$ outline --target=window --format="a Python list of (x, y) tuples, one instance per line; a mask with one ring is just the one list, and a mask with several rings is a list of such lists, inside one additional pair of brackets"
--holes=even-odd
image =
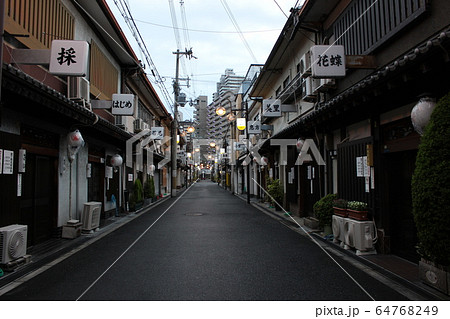
[(90, 77), (91, 93), (101, 99), (112, 99), (112, 94), (113, 94), (118, 92), (118, 71), (107, 58), (100, 49), (98, 45), (92, 40), (90, 54)]
[(72, 40), (74, 36), (74, 18), (59, 0), (35, 1), (37, 0), (8, 0), (6, 5), (5, 30), (12, 34), (25, 34), (30, 36), (28, 38), (24, 37), (19, 38), (20, 41), (30, 48), (35, 49), (47, 49), (51, 47), (52, 40), (57, 39)]
[(361, 0), (355, 0), (347, 9), (336, 22), (333, 27), (334, 35), (337, 40), (337, 44), (344, 45), (346, 54), (350, 55), (369, 54), (410, 23), (426, 10), (426, 0), (404, 0), (400, 1), (384, 0), (373, 1)]

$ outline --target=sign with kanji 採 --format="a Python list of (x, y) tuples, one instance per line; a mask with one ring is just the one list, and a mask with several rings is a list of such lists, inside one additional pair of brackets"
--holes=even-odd
[(154, 140), (160, 140), (164, 138), (164, 128), (162, 127), (151, 127), (150, 130), (150, 138)]
[(261, 132), (261, 125), (260, 121), (249, 121), (248, 124), (248, 133), (251, 134), (260, 134)]
[(89, 50), (89, 44), (85, 41), (61, 40), (53, 40), (50, 55), (49, 72), (56, 75), (85, 76), (87, 73)]
[(278, 99), (264, 99), (263, 102), (263, 114), (261, 114), (265, 117), (281, 117), (281, 101)]
[(346, 72), (345, 55), (344, 50), (344, 46), (340, 45), (315, 45), (317, 46), (312, 46), (310, 50), (311, 54), (312, 73), (312, 77), (319, 78), (326, 78), (341, 77), (345, 76)]
[(134, 114), (134, 104), (135, 96), (132, 94), (113, 94), (112, 97), (112, 114), (115, 115), (126, 115), (130, 116)]

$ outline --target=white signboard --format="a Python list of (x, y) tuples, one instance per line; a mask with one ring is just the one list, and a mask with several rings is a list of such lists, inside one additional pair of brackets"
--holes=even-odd
[(5, 150), (3, 152), (3, 174), (13, 174), (14, 158), (14, 153), (13, 151)]
[(150, 138), (154, 140), (159, 140), (163, 139), (164, 135), (164, 128), (162, 127), (152, 127), (151, 126), (150, 131), (151, 129)]
[(0, 149), (0, 174), (2, 174), (3, 170), (3, 151), (4, 150)]
[(113, 177), (113, 167), (111, 166), (106, 166), (105, 169), (105, 177), (108, 179), (112, 179)]
[(84, 76), (87, 74), (87, 70), (89, 53), (89, 44), (85, 41), (59, 40), (53, 40), (51, 50), (49, 70), (50, 74), (77, 76)]
[(112, 97), (112, 114), (115, 115), (126, 115), (130, 116), (134, 114), (134, 104), (135, 96), (132, 94), (113, 94)]
[(264, 100), (263, 101), (263, 116), (266, 117), (281, 117), (281, 101), (278, 99), (266, 99)]
[(260, 121), (249, 121), (248, 124), (248, 133), (251, 134), (260, 134), (261, 132), (261, 125)]
[(312, 46), (310, 50), (311, 54), (312, 72), (312, 77), (319, 78), (326, 78), (341, 77), (345, 76), (346, 67), (345, 64), (345, 59), (344, 46), (338, 45), (315, 45), (317, 46)]

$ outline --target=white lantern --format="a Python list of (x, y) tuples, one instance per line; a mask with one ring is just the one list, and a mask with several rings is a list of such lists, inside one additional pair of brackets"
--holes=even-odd
[(304, 141), (303, 139), (299, 138), (296, 143), (297, 150), (300, 151), (301, 151), (302, 147), (303, 147)]
[(150, 176), (154, 176), (155, 169), (155, 165), (150, 165), (149, 168), (149, 172)]
[(115, 154), (111, 159), (111, 164), (113, 167), (117, 167), (121, 166), (123, 162), (123, 158), (119, 154)]
[(411, 112), (411, 120), (414, 128), (419, 135), (423, 135), (424, 130), (429, 121), (431, 115), (434, 109), (436, 104), (433, 98), (422, 98), (414, 107)]
[(79, 130), (75, 130), (75, 131), (69, 133), (67, 137), (68, 145), (68, 158), (71, 164), (75, 157), (81, 147), (84, 146), (84, 140)]
[(246, 126), (246, 122), (245, 118), (237, 118), (236, 122), (238, 130), (242, 130), (241, 131), (245, 130)]
[(70, 147), (80, 147), (84, 145), (84, 141), (80, 132), (78, 131), (80, 130), (76, 130), (74, 131), (69, 133), (68, 136), (68, 143)]

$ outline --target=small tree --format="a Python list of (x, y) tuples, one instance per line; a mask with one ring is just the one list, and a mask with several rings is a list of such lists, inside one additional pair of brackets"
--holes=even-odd
[(413, 213), (419, 240), (419, 253), (426, 259), (445, 266), (450, 265), (450, 170), (450, 94), (446, 94), (437, 104), (422, 137), (416, 160), (416, 166), (412, 181), (412, 189)]
[(149, 176), (146, 181), (144, 187), (144, 194), (145, 198), (154, 198), (155, 196), (155, 187), (154, 180), (153, 176)]
[(334, 211), (333, 208), (334, 201), (337, 197), (336, 194), (329, 194), (325, 196), (324, 196), (313, 205), (313, 210), (315, 215), (319, 221), (319, 225), (322, 227), (326, 225), (331, 225), (332, 221), (332, 216)]
[(281, 206), (283, 202), (284, 192), (284, 190), (279, 179), (269, 179), (267, 185), (268, 185), (267, 190), (267, 191), (271, 197), (269, 198), (271, 203), (275, 206), (277, 201)]
[(135, 199), (136, 204), (141, 203), (143, 202), (144, 196), (143, 188), (142, 183), (140, 180), (141, 179), (136, 179), (135, 183), (134, 184), (133, 195), (134, 201)]

